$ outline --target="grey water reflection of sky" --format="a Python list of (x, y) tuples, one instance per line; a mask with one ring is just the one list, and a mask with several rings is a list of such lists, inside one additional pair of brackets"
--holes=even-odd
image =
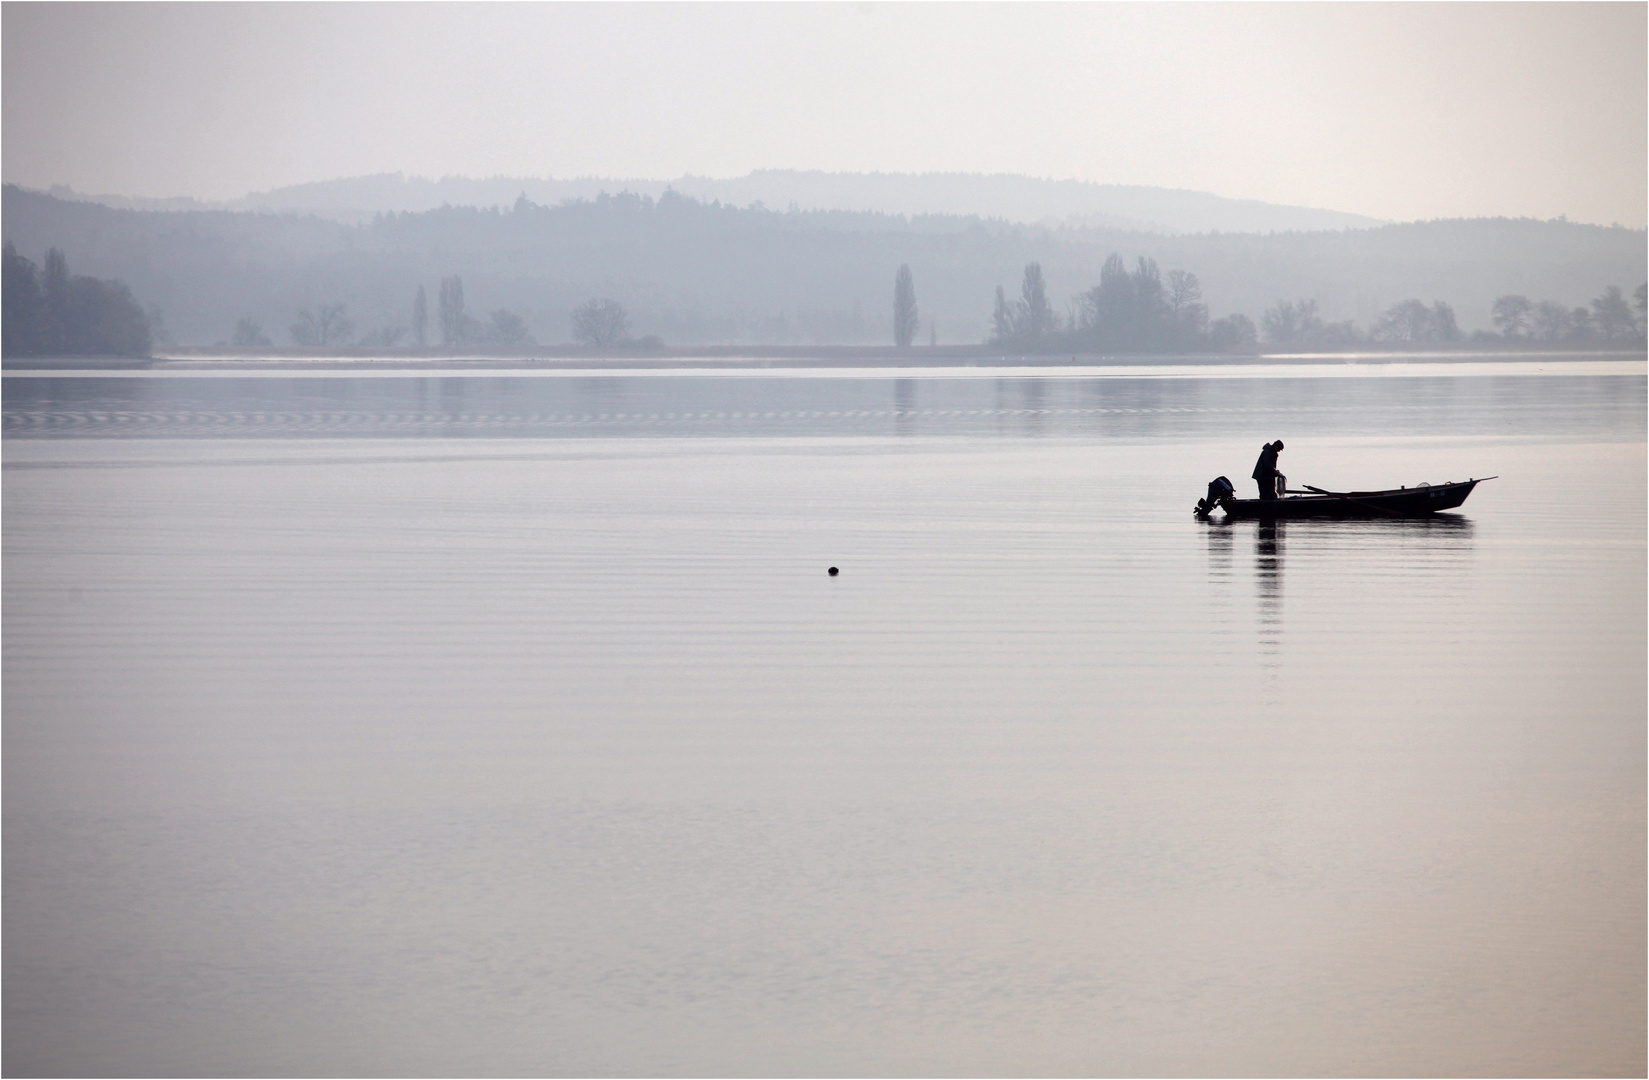
[(622, 177), (735, 176), (756, 169), (1003, 172), (1179, 188), (1398, 219), (1498, 215), (1646, 224), (1645, 4), (544, 4), (11, 4), (4, 5), (4, 179), (34, 186), (65, 182), (85, 191), (228, 198), (281, 185), (369, 173)]

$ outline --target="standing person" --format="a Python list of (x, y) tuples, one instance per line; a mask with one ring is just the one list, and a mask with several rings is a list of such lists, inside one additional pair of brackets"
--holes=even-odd
[(1264, 500), (1273, 500), (1278, 497), (1277, 484), (1278, 475), (1277, 464), (1278, 455), (1284, 448), (1283, 441), (1279, 439), (1272, 443), (1265, 444), (1252, 474), (1259, 486), (1259, 499)]

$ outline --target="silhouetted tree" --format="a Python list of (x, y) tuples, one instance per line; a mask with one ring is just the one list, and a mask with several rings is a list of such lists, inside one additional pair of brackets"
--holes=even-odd
[(3, 341), (0, 346), (6, 356), (28, 356), (40, 354), (43, 350), (43, 301), (38, 271), (31, 261), (19, 256), (12, 242), (6, 240), (3, 251), (3, 282), (0, 286), (0, 301), (3, 305)]
[(1219, 351), (1249, 351), (1257, 347), (1258, 335), (1255, 325), (1249, 318), (1239, 313), (1235, 313), (1211, 323), (1208, 338), (1210, 346)]
[(1451, 305), (1441, 301), (1434, 301), (1432, 309), (1436, 340), (1440, 342), (1449, 343), (1460, 341), (1461, 335), (1455, 313)]
[(42, 285), (44, 308), (44, 320), (42, 328), (42, 339), (45, 353), (55, 355), (65, 355), (68, 351), (68, 330), (70, 295), (69, 276), (65, 257), (61, 249), (53, 248), (47, 251), (43, 264)]
[(420, 348), (426, 345), (428, 317), (426, 291), (420, 283), (414, 295), (412, 316), (413, 328), (416, 343)]
[(1179, 331), (1180, 344), (1194, 344), (1206, 331), (1208, 318), (1207, 306), (1203, 304), (1199, 280), (1195, 274), (1179, 270), (1170, 270), (1167, 276), (1166, 298), (1175, 324)]
[[(1165, 278), (1154, 259), (1140, 256), (1131, 270), (1119, 254), (1112, 253), (1101, 265), (1099, 284), (1070, 300), (1068, 316), (1063, 322), (1047, 303), (1045, 282), (1038, 262), (1027, 265), (1019, 302), (1010, 305), (1001, 286), (996, 289), (993, 342), (1043, 348), (1092, 348), (1139, 352), (1160, 352), (1206, 348), (1247, 349), (1258, 339), (1252, 321), (1236, 314), (1211, 325), (1200, 282), (1194, 273), (1172, 269)], [(1323, 325), (1315, 317), (1315, 303), (1301, 302), (1314, 327)], [(1340, 336), (1355, 338), (1355, 330), (1349, 323), (1335, 329)], [(1291, 318), (1299, 313), (1289, 304)]]
[(530, 345), (534, 342), (523, 321), (519, 316), (507, 309), (502, 308), (492, 312), (484, 334), (488, 343), (509, 346), (521, 346)]
[(1620, 340), (1636, 336), (1636, 321), (1631, 307), (1618, 286), (1611, 285), (1606, 288), (1604, 293), (1591, 301), (1592, 322), (1601, 336), (1610, 341)]
[(347, 317), (347, 306), (340, 303), (333, 305), (321, 305), (318, 315), (305, 310), (300, 312), (296, 322), (289, 328), (294, 341), (301, 346), (316, 347), (341, 344), (348, 341), (353, 332), (353, 324)]
[(1444, 343), (1458, 341), (1460, 334), (1452, 307), (1441, 301), (1434, 301), (1430, 307), (1416, 298), (1399, 302), (1378, 317), (1372, 330), (1372, 336), (1378, 341), (1399, 344)]
[(152, 341), (164, 345), (174, 345), (175, 341), (167, 327), (164, 311), (159, 305), (152, 302), (145, 305), (143, 312), (150, 328)]
[(443, 345), (461, 345), (467, 340), (471, 322), (466, 313), (462, 280), (457, 276), (442, 279), (438, 301), (438, 316), (440, 323)]
[(1286, 345), (1301, 345), (1317, 343), (1321, 337), (1323, 327), (1315, 300), (1303, 298), (1295, 302), (1280, 300), (1262, 314), (1261, 325), (1269, 342)]
[(238, 318), (231, 340), (231, 344), (237, 347), (269, 347), (272, 343), (268, 337), (264, 334), (260, 323), (248, 317)]
[(1553, 301), (1541, 301), (1535, 305), (1531, 314), (1532, 333), (1537, 339), (1549, 342), (1555, 342), (1563, 340), (1570, 336), (1574, 329), (1574, 323), (1571, 310)]
[(573, 310), (572, 317), (574, 338), (578, 341), (595, 348), (606, 348), (621, 342), (628, 332), (628, 314), (620, 303), (611, 299), (593, 299)]
[(51, 249), (46, 256), (46, 273), (42, 275), (30, 261), (20, 256), (11, 242), (4, 244), (4, 291), (3, 350), (8, 355), (147, 356), (151, 342), (149, 321), (123, 282), (70, 276), (64, 256), (59, 249)]
[(1021, 288), (1021, 298), (1010, 305), (1001, 286), (997, 287), (993, 321), (994, 327), (993, 344), (1012, 344), (1034, 348), (1044, 339), (1057, 332), (1059, 328), (1059, 317), (1048, 302), (1045, 281), (1040, 263), (1032, 262), (1025, 267)]
[(1530, 333), (1533, 305), (1525, 295), (1508, 294), (1497, 299), (1491, 307), (1491, 321), (1506, 338), (1522, 338)]
[(1314, 344), (1326, 346), (1346, 346), (1360, 344), (1365, 340), (1352, 320), (1345, 320), (1340, 322), (1322, 323), (1315, 333)]
[(1004, 343), (1010, 341), (1015, 335), (1014, 316), (1006, 300), (1004, 288), (998, 284), (995, 291), (995, 306), (993, 312), (993, 324), (994, 330), (993, 343)]
[(1058, 328), (1058, 319), (1047, 300), (1045, 283), (1040, 262), (1031, 262), (1025, 268), (1022, 282), (1021, 297), (1016, 313), (1016, 336), (1032, 340), (1038, 339)]
[(1120, 256), (1113, 253), (1102, 265), (1099, 284), (1082, 295), (1083, 324), (1078, 329), (1078, 337), (1097, 347), (1130, 351), (1162, 351), (1182, 346), (1182, 334), (1156, 262), (1150, 258), (1140, 257), (1133, 271), (1129, 271)]
[(68, 306), (66, 351), (70, 355), (101, 355), (140, 356), (147, 355), (150, 343), (148, 322), (124, 282), (77, 276), (70, 279), (70, 298)]
[(906, 348), (911, 345), (919, 326), (919, 317), (912, 274), (908, 264), (902, 264), (896, 275), (893, 305), (893, 324), (895, 344), (900, 348)]
[(1649, 283), (1643, 283), (1634, 292), (1634, 304), (1638, 330), (1640, 334), (1649, 333)]

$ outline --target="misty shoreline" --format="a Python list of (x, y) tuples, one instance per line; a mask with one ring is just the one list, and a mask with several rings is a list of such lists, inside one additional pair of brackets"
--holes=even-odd
[[(137, 211), (73, 202), (7, 185), (3, 201), (5, 235), (23, 258), (41, 261), (58, 249), (76, 274), (124, 283), (149, 320), (155, 350), (312, 347), (399, 352), (420, 339), (416, 296), (424, 289), (429, 335), (462, 350), (529, 349), (558, 357), (580, 338), (573, 314), (594, 300), (609, 300), (627, 314), (626, 336), (657, 339), (651, 350), (751, 348), (769, 352), (895, 345), (890, 297), (897, 268), (910, 267), (920, 322), (913, 346), (1053, 352), (1055, 343), (1003, 342), (991, 296), (1013, 288), (1032, 263), (1042, 271), (1048, 330), (1083, 326), (1109, 257), (1161, 266), (1165, 290), (1178, 270), (1195, 279), (1208, 326), (1240, 315), (1256, 332), (1211, 344), (1238, 354), (1259, 348), (1364, 348), (1395, 302), (1447, 306), (1450, 334), (1380, 334), (1382, 348), (1416, 337), (1494, 337), (1494, 303), (1510, 295), (1569, 315), (1611, 282), (1626, 291), (1642, 278), (1644, 232), (1556, 222), (1485, 220), (1425, 222), (1339, 232), (1147, 235), (1100, 228), (1054, 230), (961, 218), (910, 220), (882, 215), (710, 206), (675, 195), (657, 200), (623, 195), (554, 207), (521, 202), (502, 213), (461, 207), (379, 217), (361, 227), (287, 214)], [(1148, 344), (1132, 325), (1114, 327), (1107, 308), (1104, 334), (1065, 347), (1120, 350)], [(1552, 347), (1574, 327), (1514, 326), (1527, 345)], [(437, 283), (462, 283), (464, 303), (444, 330)], [(1153, 336), (1150, 352), (1186, 351), (1198, 332)], [(1273, 308), (1298, 325), (1267, 327)], [(1493, 341), (1460, 342), (1467, 347), (1498, 348)]]
[(1547, 363), (1642, 358), (1648, 355), (1641, 345), (1616, 348), (1550, 349), (1469, 347), (1453, 350), (1370, 350), (1179, 354), (1019, 354), (983, 345), (897, 348), (878, 346), (783, 347), (779, 346), (705, 346), (647, 350), (596, 350), (574, 346), (455, 351), (438, 348), (386, 350), (358, 349), (308, 350), (291, 348), (243, 349), (216, 347), (175, 347), (146, 358), (114, 357), (33, 357), (4, 359), (4, 371), (188, 369), (233, 370), (314, 369), (407, 370), (499, 369), (660, 370), (710, 367), (732, 371), (770, 369), (980, 368), (1161, 367), (1230, 367), (1256, 364), (1310, 366), (1385, 363), (1452, 365), (1485, 361)]

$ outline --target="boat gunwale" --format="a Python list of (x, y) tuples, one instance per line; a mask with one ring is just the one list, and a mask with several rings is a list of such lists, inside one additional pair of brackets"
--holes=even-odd
[(1296, 494), (1287, 496), (1283, 499), (1273, 500), (1252, 499), (1231, 501), (1248, 502), (1277, 501), (1305, 502), (1314, 500), (1337, 499), (1364, 499), (1395, 496), (1400, 497), (1412, 495), (1419, 492), (1429, 492), (1444, 491), (1454, 488), (1473, 486), (1480, 481), (1475, 478), (1467, 481), (1425, 485), (1411, 488), (1405, 487), (1375, 491), (1355, 491), (1327, 493)]
[[(1229, 516), (1284, 516), (1304, 512), (1325, 510), (1360, 515), (1422, 516), (1458, 508), (1479, 482), (1487, 477), (1458, 482), (1366, 492), (1297, 494), (1271, 500), (1225, 498), (1216, 505)], [(1445, 495), (1445, 506), (1424, 506), (1440, 495)], [(1402, 509), (1391, 506), (1392, 501), (1398, 503)]]

